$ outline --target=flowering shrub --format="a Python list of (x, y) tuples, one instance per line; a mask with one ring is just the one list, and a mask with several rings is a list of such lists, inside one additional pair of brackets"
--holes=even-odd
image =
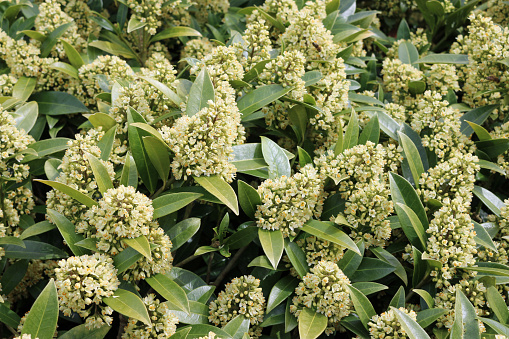
[(159, 0), (15, 0), (0, 2), (0, 338), (92, 338), (219, 338), (403, 338), (472, 339), (509, 337), (508, 285), (509, 267), (509, 3), (501, 0), (438, 1), (238, 0), (163, 1)]

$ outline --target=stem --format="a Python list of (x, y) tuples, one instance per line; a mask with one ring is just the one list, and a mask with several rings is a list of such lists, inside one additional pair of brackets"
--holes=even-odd
[(16, 336), (18, 335), (17, 331), (16, 331), (11, 327), (9, 325), (5, 325), (11, 333), (15, 336)]
[(175, 267), (181, 267), (190, 262), (200, 257), (201, 256), (193, 255), (183, 260), (176, 265), (173, 266)]
[(405, 303), (408, 303), (411, 298), (412, 298), (415, 293), (414, 291), (415, 289), (419, 289), (421, 287), (426, 283), (428, 282), (429, 278), (429, 274), (427, 274), (413, 289), (409, 292), (405, 299)]
[(213, 285), (217, 287), (219, 286), (219, 285), (232, 268), (234, 267), (236, 263), (243, 253), (248, 247), (250, 245), (240, 248), (220, 274), (214, 282)]
[(193, 205), (194, 207), (194, 202), (191, 202), (188, 206), (187, 204), (185, 211), (183, 220), (188, 219), (192, 211)]
[(118, 334), (117, 335), (117, 339), (121, 339), (124, 331), (124, 329), (127, 324), (127, 320), (121, 313), (119, 316), (120, 321)]
[(209, 284), (210, 282), (210, 276), (212, 264), (214, 256), (214, 254), (216, 253), (212, 252), (209, 257), (207, 272), (206, 279), (206, 283)]
[(167, 181), (165, 185), (161, 185), (163, 186), (159, 189), (151, 196), (150, 197), (152, 200), (159, 196), (166, 188), (168, 188), (176, 181), (174, 177), (171, 177), (171, 179)]

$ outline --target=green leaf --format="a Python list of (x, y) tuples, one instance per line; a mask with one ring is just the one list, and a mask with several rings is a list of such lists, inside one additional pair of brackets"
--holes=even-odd
[(21, 238), (18, 238), (14, 236), (5, 236), (0, 238), (0, 245), (13, 245), (18, 246), (24, 248), (26, 248), (26, 246), (24, 242), (23, 242)]
[(509, 139), (505, 138), (498, 139), (494, 139), (481, 141), (478, 141), (475, 143), (479, 150), (487, 154), (490, 159), (496, 159), (499, 155), (505, 153), (509, 148)]
[(239, 249), (240, 248), (246, 246), (250, 243), (257, 237), (258, 233), (258, 227), (254, 226), (249, 226), (239, 230), (226, 239), (225, 238), (224, 245), (227, 246), (231, 250)]
[(189, 116), (193, 116), (205, 107), (208, 107), (208, 100), (215, 101), (215, 95), (214, 88), (206, 67), (204, 67), (200, 72), (196, 78), (190, 90), (189, 96), (187, 104), (186, 114)]
[(57, 70), (66, 74), (70, 76), (75, 79), (79, 79), (78, 72), (76, 68), (69, 64), (62, 62), (55, 62), (49, 66), (49, 68)]
[(283, 252), (284, 246), (284, 239), (282, 233), (278, 230), (274, 231), (266, 230), (259, 228), (258, 236), (263, 249), (273, 268), (276, 269), (281, 258)]
[(72, 26), (75, 22), (71, 22), (60, 25), (56, 28), (50, 33), (49, 34), (42, 44), (40, 48), (41, 52), (40, 57), (44, 58), (48, 57), (50, 53), (60, 37), (66, 32), (68, 28)]
[(259, 267), (264, 268), (269, 270), (273, 270), (274, 269), (269, 259), (264, 255), (262, 255), (255, 258), (249, 263), (247, 267)]
[(173, 306), (189, 315), (191, 311), (189, 301), (186, 292), (179, 285), (168, 277), (161, 274), (157, 274), (145, 279), (151, 287), (172, 304)]
[(349, 122), (347, 126), (343, 140), (343, 151), (347, 149), (349, 149), (357, 145), (358, 143), (359, 133), (359, 129), (358, 116), (354, 109), (352, 109), (352, 111)]
[(172, 339), (189, 339), (202, 337), (204, 336), (208, 336), (210, 332), (216, 333), (216, 338), (230, 339), (232, 337), (228, 333), (221, 329), (217, 327), (211, 325), (205, 324), (198, 324), (196, 325), (183, 327), (178, 329), (176, 333), (172, 335)]
[(89, 112), (88, 108), (78, 99), (74, 96), (70, 94), (63, 92), (45, 91), (47, 92), (39, 92), (32, 95), (31, 99), (37, 101), (39, 108), (39, 113), (45, 115), (52, 115), (50, 116), (63, 115), (75, 113)]
[(312, 157), (308, 154), (309, 153), (299, 146), (297, 146), (298, 151), (299, 163), (300, 166), (303, 167), (307, 164), (309, 163), (313, 163)]
[(79, 256), (87, 254), (90, 254), (90, 252), (74, 244), (84, 239), (83, 235), (76, 233), (75, 229), (75, 225), (69, 221), (66, 217), (56, 211), (52, 209), (47, 209), (47, 213), (51, 221), (56, 225), (65, 241), (75, 256)]
[(474, 131), (479, 139), (479, 140), (483, 141), (487, 140), (491, 140), (492, 138), (488, 131), (481, 126), (469, 121), (467, 121), (467, 122)]
[(362, 261), (365, 249), (364, 241), (360, 240), (357, 243), (358, 250), (359, 251), (355, 252), (351, 250), (347, 250), (339, 262), (337, 263), (339, 268), (343, 271), (344, 274), (351, 278), (357, 269), (360, 265)]
[(306, 259), (306, 255), (302, 249), (294, 242), (290, 242), (287, 238), (285, 241), (285, 250), (290, 261), (300, 278), (306, 275), (309, 271), (309, 267)]
[(5, 303), (0, 303), (0, 322), (1, 322), (13, 328), (17, 328), (21, 320), (21, 318), (13, 311), (8, 307), (7, 307)]
[(144, 256), (132, 247), (128, 247), (113, 257), (114, 266), (116, 267), (119, 275), (128, 269), (132, 265)]
[(111, 328), (110, 326), (104, 325), (98, 328), (87, 329), (86, 324), (82, 324), (77, 326), (76, 326), (66, 332), (62, 335), (57, 338), (60, 339), (74, 339), (78, 338), (97, 339), (102, 339), (106, 337)]
[(352, 286), (359, 290), (362, 294), (367, 295), (365, 296), (372, 294), (388, 289), (388, 286), (381, 284), (373, 282), (357, 282), (352, 284)]
[(33, 101), (23, 105), (19, 108), (13, 113), (14, 119), (16, 123), (15, 125), (17, 129), (21, 130), (22, 129), (28, 133), (32, 129), (35, 124), (38, 117), (38, 107), (37, 102)]
[(284, 88), (281, 85), (274, 84), (262, 86), (256, 89), (243, 96), (238, 100), (237, 105), (239, 109), (242, 114), (242, 119), (244, 119), (251, 114), (258, 110), (283, 96), (294, 88), (292, 87), (288, 87)]
[(121, 185), (127, 186), (131, 186), (135, 188), (137, 188), (138, 182), (138, 174), (135, 161), (130, 152), (127, 152), (123, 169), (121, 175), (119, 183)]
[(424, 93), (426, 89), (426, 83), (423, 81), (410, 81), (408, 84), (408, 89), (411, 94), (416, 95)]
[(304, 74), (301, 79), (305, 81), (305, 87), (311, 86), (319, 82), (322, 78), (323, 77), (320, 71), (315, 70), (313, 71), (309, 71)]
[(391, 306), (396, 308), (405, 307), (405, 290), (403, 286), (400, 286), (398, 290), (394, 296), (393, 297), (389, 305), (390, 308)]
[(369, 141), (374, 142), (372, 143), (378, 144), (379, 139), (380, 135), (380, 127), (379, 123), (378, 116), (376, 113), (368, 122), (363, 129), (359, 138), (358, 144), (366, 144), (368, 140)]
[(440, 54), (429, 54), (423, 57), (416, 61), (416, 63), (437, 64), (468, 64), (469, 62), (468, 55), (460, 54), (450, 54), (442, 53)]
[(265, 160), (269, 167), (269, 177), (273, 179), (278, 178), (282, 176), (291, 177), (291, 167), (289, 161), (282, 148), (273, 141), (268, 138), (261, 136), (261, 144), (263, 156)]
[(426, 332), (421, 326), (408, 315), (402, 311), (396, 308), (391, 307), (403, 329), (404, 329), (406, 334), (408, 335), (410, 339), (430, 339), (429, 335)]
[(408, 284), (408, 280), (407, 275), (405, 269), (399, 260), (394, 256), (390, 253), (384, 249), (380, 247), (378, 247), (372, 248), (374, 247), (370, 248), (371, 252), (381, 260), (391, 265), (396, 268), (394, 272), (404, 283), (406, 285)]
[(136, 57), (134, 53), (127, 45), (123, 44), (119, 44), (106, 41), (101, 41), (98, 40), (91, 42), (87, 45), (101, 50), (114, 55), (121, 56), (127, 59), (135, 59)]
[(89, 163), (95, 178), (99, 192), (103, 194), (109, 189), (113, 189), (113, 183), (107, 169), (103, 163), (96, 157), (89, 153), (85, 153), (85, 157)]
[(327, 326), (328, 318), (324, 315), (316, 312), (306, 307), (304, 307), (301, 312), (298, 319), (299, 337), (302, 339), (314, 339), (321, 335), (325, 330)]
[(505, 206), (502, 200), (500, 199), (494, 194), (490, 191), (482, 187), (475, 185), (473, 191), (474, 195), (478, 197), (493, 213), (500, 217), (501, 212), (501, 208)]
[[(19, 237), (20, 241), (37, 235), (42, 234), (56, 228), (56, 225), (53, 224), (48, 221), (42, 221), (38, 223), (31, 226), (23, 231), (23, 232)], [(24, 242), (23, 245), (24, 247)]]
[(412, 209), (418, 217), (425, 230), (429, 227), (427, 216), (423, 205), (416, 191), (407, 180), (400, 176), (396, 174), (391, 172), (389, 173), (391, 194), (392, 198), (395, 203), (401, 203), (406, 205)]
[(434, 306), (434, 300), (432, 296), (427, 291), (420, 289), (413, 289), (413, 291), (421, 297), (425, 302), (429, 308), (433, 308)]
[(486, 249), (490, 249), (498, 253), (498, 251), (492, 239), (488, 233), (482, 225), (474, 221), (473, 220), (474, 226), (474, 230), (476, 234), (474, 237), (474, 239), (478, 245), (480, 245), (486, 248)]
[(76, 243), (75, 244), (75, 245), (87, 249), (91, 251), (97, 251), (97, 247), (98, 239), (94, 238), (86, 238)]
[(166, 29), (152, 37), (150, 41), (151, 43), (165, 39), (173, 38), (177, 37), (196, 36), (202, 36), (202, 34), (194, 29), (187, 27), (175, 26)]
[(53, 181), (61, 174), (61, 170), (59, 168), (62, 162), (60, 159), (48, 159), (44, 164), (44, 171), (48, 179)]
[(396, 202), (394, 206), (400, 222), (402, 229), (412, 245), (424, 252), (426, 248), (427, 237), (423, 226), (415, 212), (408, 206), (404, 204)]
[(292, 294), (299, 283), (299, 280), (291, 276), (286, 276), (280, 280), (273, 286), (271, 290), (268, 298), (267, 303), (266, 313), (268, 313), (281, 303)]
[(180, 323), (196, 325), (201, 324), (208, 324), (209, 308), (207, 305), (194, 301), (189, 301), (190, 310), (189, 314), (174, 308), (176, 307), (168, 301), (166, 304), (171, 311), (171, 312), (175, 314), (179, 320)]
[(104, 134), (100, 141), (98, 141), (97, 145), (101, 151), (101, 155), (100, 159), (106, 161), (110, 158), (111, 152), (112, 152), (115, 139), (116, 131), (116, 127), (112, 127)]
[(364, 326), (358, 317), (357, 318), (354, 314), (350, 314), (350, 315), (345, 317), (340, 321), (340, 325), (344, 326), (346, 329), (352, 332), (358, 336), (362, 339), (370, 339), (371, 337), (368, 331)]
[(469, 136), (475, 131), (469, 126), (468, 121), (472, 122), (478, 125), (482, 125), (489, 116), (495, 109), (499, 107), (498, 103), (497, 105), (488, 105), (476, 108), (471, 110), (466, 113), (460, 118), (461, 124), (460, 130), (464, 135)]
[(305, 232), (318, 237), (322, 239), (327, 240), (349, 249), (360, 255), (361, 254), (358, 248), (351, 238), (346, 234), (342, 231), (336, 228), (332, 223), (328, 223), (311, 219), (305, 223), (301, 229)]
[(171, 167), (170, 162), (168, 151), (165, 144), (155, 137), (145, 136), (143, 139), (144, 145), (147, 153), (160, 178), (163, 180), (163, 184), (165, 185), (168, 179), (170, 172)]
[(396, 40), (404, 39), (408, 40), (411, 38), (410, 33), (410, 29), (406, 20), (404, 19), (403, 18), (398, 27)]
[(65, 150), (68, 148), (68, 141), (71, 139), (65, 138), (55, 138), (53, 139), (48, 139), (39, 141), (34, 143), (30, 145), (30, 148), (35, 150), (40, 158), (44, 157), (51, 154)]
[(498, 322), (492, 319), (484, 318), (480, 317), (476, 317), (476, 319), (478, 319), (488, 325), (497, 333), (504, 336), (509, 336), (509, 327)]
[(181, 192), (179, 193), (172, 193), (163, 195), (154, 199), (152, 203), (154, 208), (154, 219), (157, 219), (177, 211), (194, 201), (203, 195), (199, 193), (187, 192)]
[(371, 319), (376, 313), (371, 303), (367, 297), (357, 289), (352, 286), (348, 286), (350, 292), (350, 296), (354, 306), (354, 308), (360, 320), (366, 329), (368, 328), (368, 323)]
[(480, 339), (479, 327), (476, 318), (476, 312), (474, 308), (467, 297), (463, 293), (461, 289), (457, 289), (456, 292), (455, 317), (455, 320), (451, 330), (451, 339), (461, 338), (476, 339)]
[(220, 176), (216, 175), (212, 175), (214, 176), (193, 177), (196, 182), (210, 193), (219, 199), (223, 203), (228, 207), (237, 215), (239, 215), (239, 208), (236, 194), (229, 184), (223, 180)]
[(74, 47), (64, 40), (59, 41), (63, 44), (64, 50), (67, 57), (72, 66), (73, 66), (77, 69), (78, 69), (85, 64), (81, 56), (76, 50)]
[(18, 79), (12, 90), (12, 94), (13, 98), (18, 99), (19, 102), (23, 102), (27, 100), (30, 96), (34, 90), (37, 83), (37, 78), (21, 77), (22, 78)]
[(239, 203), (242, 209), (246, 214), (249, 218), (254, 219), (256, 210), (257, 210), (257, 206), (262, 204), (261, 199), (257, 191), (253, 187), (241, 180), (238, 180), (238, 195)]
[(425, 328), (429, 326), (434, 323), (437, 319), (446, 314), (450, 311), (445, 309), (439, 308), (430, 308), (425, 310), (424, 310), (417, 313), (417, 318), (416, 320), (419, 325), (423, 328)]
[(238, 315), (231, 320), (225, 325), (223, 329), (231, 335), (233, 339), (242, 339), (245, 333), (249, 331), (250, 322), (249, 318), (248, 318), (241, 314), (242, 315)]
[(505, 176), (506, 175), (506, 171), (499, 166), (494, 163), (490, 161), (480, 159), (477, 163), (480, 167), (481, 168), (490, 170), (501, 174)]
[(114, 118), (110, 115), (105, 113), (97, 113), (90, 115), (88, 118), (94, 127), (95, 128), (102, 127), (102, 131), (107, 131), (116, 126), (116, 122)]
[(308, 119), (308, 115), (305, 107), (301, 105), (296, 105), (288, 110), (288, 115), (293, 129), (299, 141), (302, 142), (305, 138), (307, 127)]
[(210, 246), (201, 246), (195, 251), (194, 255), (196, 256), (200, 256), (206, 254), (206, 253), (215, 252), (219, 251), (219, 248), (214, 247)]
[(490, 308), (494, 312), (498, 319), (502, 324), (507, 324), (509, 321), (509, 311), (505, 301), (500, 294), (497, 288), (493, 286), (488, 287), (486, 295)]
[(351, 282), (359, 282), (374, 281), (382, 278), (386, 276), (395, 271), (395, 267), (388, 263), (379, 259), (364, 257), (360, 265), (351, 278)]
[(384, 103), (377, 99), (369, 96), (355, 93), (351, 92), (349, 92), (348, 96), (351, 101), (355, 102), (360, 103), (377, 106), (384, 106)]
[(419, 53), (414, 45), (409, 41), (404, 41), (400, 43), (398, 50), (398, 58), (405, 64), (410, 64), (410, 65), (416, 62), (419, 58)]
[(21, 333), (22, 334), (30, 334), (32, 338), (47, 339), (52, 339), (57, 327), (58, 314), (59, 310), (58, 303), (57, 290), (53, 279), (51, 279), (35, 301), (26, 317)]
[(167, 234), (170, 238), (172, 242), (172, 251), (174, 251), (184, 244), (192, 237), (197, 233), (200, 228), (201, 224), (201, 219), (197, 218), (188, 218), (181, 221), (168, 230)]
[(130, 247), (134, 249), (138, 252), (144, 256), (149, 259), (151, 259), (151, 251), (149, 242), (146, 236), (143, 235), (136, 238), (128, 238), (122, 239), (123, 242)]
[(25, 247), (9, 244), (3, 246), (5, 251), (5, 257), (9, 258), (18, 259), (59, 259), (68, 257), (67, 253), (58, 248), (46, 243), (28, 240), (24, 240)]
[(416, 146), (410, 138), (405, 134), (398, 132), (399, 140), (402, 146), (404, 151), (405, 159), (408, 163), (416, 187), (419, 188), (419, 180), (421, 176), (424, 172), (423, 164)]
[(0, 283), (2, 286), (2, 293), (6, 295), (10, 294), (13, 290), (22, 280), (27, 272), (28, 268), (28, 260), (19, 260), (13, 263), (12, 263), (3, 271), (3, 275), (0, 278)]
[(135, 122), (146, 123), (142, 116), (131, 107), (129, 107), (127, 114), (128, 124), (129, 122), (128, 131), (128, 137), (131, 151), (136, 164), (137, 170), (147, 189), (152, 193), (154, 192), (157, 184), (157, 179), (156, 170), (150, 161), (143, 142), (143, 136), (147, 136), (148, 132), (139, 129), (135, 126), (130, 125)]
[(38, 41), (42, 43), (48, 37), (42, 33), (37, 31), (31, 30), (24, 30), (20, 32), (22, 33), (28, 36), (28, 37)]
[(103, 298), (103, 302), (114, 310), (124, 315), (135, 319), (140, 321), (144, 323), (148, 326), (152, 326), (148, 312), (143, 302), (140, 297), (133, 293), (123, 289), (117, 289), (114, 293), (112, 297)]
[(140, 78), (146, 81), (157, 89), (166, 97), (176, 105), (178, 106), (182, 103), (182, 99), (173, 91), (167, 86), (164, 84), (150, 77), (138, 76)]
[(262, 147), (260, 143), (245, 143), (247, 144), (237, 145), (233, 146), (233, 159), (230, 163), (234, 165), (237, 169), (237, 171), (246, 171), (260, 169), (268, 166), (263, 157)]
[(143, 22), (142, 22), (135, 16), (131, 16), (131, 17), (128, 23), (127, 32), (129, 34), (132, 32), (142, 28), (146, 26), (148, 22), (147, 21)]

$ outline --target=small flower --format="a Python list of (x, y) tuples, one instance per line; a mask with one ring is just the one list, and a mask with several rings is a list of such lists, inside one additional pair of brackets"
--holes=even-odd
[[(369, 331), (371, 338), (409, 338), (405, 331), (402, 327), (393, 309), (391, 309), (386, 312), (373, 316), (368, 323)], [(415, 311), (400, 307), (399, 310), (405, 313), (412, 319), (416, 322), (417, 315)]]

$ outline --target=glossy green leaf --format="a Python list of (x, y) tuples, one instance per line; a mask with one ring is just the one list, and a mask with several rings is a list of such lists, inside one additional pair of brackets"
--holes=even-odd
[(34, 143), (30, 145), (30, 148), (35, 150), (38, 154), (39, 157), (44, 157), (51, 154), (65, 150), (68, 148), (68, 141), (71, 139), (65, 138), (56, 138), (52, 139), (48, 139), (39, 141)]
[(269, 177), (273, 179), (283, 176), (291, 177), (291, 169), (289, 161), (285, 153), (282, 148), (270, 139), (262, 136), (261, 139), (261, 144), (263, 156), (265, 161), (269, 167)]
[(470, 339), (480, 339), (480, 335), (479, 328), (476, 318), (476, 313), (475, 309), (472, 305), (467, 297), (463, 293), (461, 289), (457, 289), (456, 292), (455, 314), (455, 318), (454, 323), (451, 330), (451, 339), (461, 338)]
[(225, 331), (230, 334), (233, 339), (242, 339), (245, 333), (246, 334), (249, 330), (250, 324), (250, 320), (246, 317), (243, 315), (238, 315), (231, 320), (225, 325), (223, 329)]
[(42, 221), (38, 223), (31, 226), (23, 231), (23, 232), (19, 237), (19, 239), (23, 240), (37, 235), (42, 234), (56, 228), (56, 225), (53, 224), (48, 221)]
[(358, 336), (362, 339), (370, 339), (371, 337), (368, 331), (364, 326), (358, 317), (357, 318), (354, 314), (350, 314), (350, 315), (345, 317), (340, 321), (340, 325), (341, 325)]
[(188, 339), (199, 338), (204, 336), (208, 336), (210, 332), (216, 333), (216, 338), (232, 339), (230, 335), (222, 329), (212, 325), (206, 324), (196, 324), (196, 325), (184, 327), (179, 328), (176, 333), (172, 335), (172, 339)]
[(0, 322), (1, 322), (13, 328), (17, 328), (21, 320), (21, 318), (5, 304), (4, 303), (0, 303)]
[(469, 111), (463, 115), (460, 119), (461, 123), (461, 128), (460, 126), (461, 131), (464, 135), (469, 136), (474, 132), (473, 128), (468, 124), (469, 121), (481, 126), (484, 122), (495, 109), (499, 107), (499, 105), (487, 105), (481, 107), (475, 108)]
[(424, 310), (417, 313), (417, 318), (416, 320), (419, 325), (423, 328), (425, 328), (429, 326), (434, 323), (437, 319), (446, 314), (450, 311), (445, 309), (439, 308), (430, 308), (425, 310)]
[(451, 54), (442, 53), (438, 54), (429, 54), (417, 60), (416, 63), (437, 64), (468, 64), (469, 62), (468, 55), (460, 54)]
[(151, 42), (150, 40), (151, 43), (165, 39), (180, 37), (193, 36), (202, 36), (202, 34), (194, 29), (193, 29), (189, 27), (177, 26), (173, 26), (175, 27), (171, 27), (164, 30), (152, 37)]
[(149, 259), (151, 259), (151, 251), (149, 242), (146, 236), (143, 235), (136, 238), (126, 238), (121, 240), (128, 246), (134, 249), (138, 252), (144, 256)]
[(324, 222), (311, 219), (305, 223), (301, 229), (305, 232), (318, 237), (319, 238), (330, 241), (353, 251), (359, 254), (361, 254), (358, 248), (351, 238), (346, 234), (342, 231), (337, 228), (331, 223)]
[(187, 192), (180, 192), (178, 193), (172, 193), (163, 195), (154, 199), (152, 203), (154, 208), (154, 219), (156, 219), (172, 213), (177, 211), (194, 201), (203, 195), (199, 193)]
[(416, 62), (419, 58), (419, 53), (414, 45), (409, 41), (404, 41), (400, 43), (398, 50), (398, 58), (405, 64), (410, 64), (410, 65)]
[(394, 206), (400, 222), (402, 229), (412, 245), (419, 249), (419, 250), (424, 251), (426, 247), (427, 237), (424, 228), (417, 215), (410, 207), (401, 203), (396, 203)]
[(79, 99), (72, 95), (64, 92), (47, 91), (45, 92), (38, 92), (32, 95), (31, 99), (37, 101), (39, 108), (39, 113), (45, 115), (49, 115), (53, 116), (70, 114), (75, 113), (85, 113), (89, 111), (88, 109)]
[(98, 328), (95, 327), (91, 329), (87, 328), (86, 324), (82, 324), (77, 326), (76, 326), (66, 332), (62, 335), (57, 338), (60, 339), (74, 339), (78, 338), (97, 339), (104, 339), (112, 327), (105, 325)]
[(142, 28), (146, 26), (148, 22), (146, 20), (143, 22), (142, 22), (135, 16), (131, 16), (131, 17), (128, 23), (127, 32), (128, 34), (132, 32)]
[(115, 140), (116, 132), (116, 127), (113, 127), (106, 131), (106, 132), (103, 136), (100, 141), (98, 141), (97, 145), (101, 151), (101, 154), (100, 159), (106, 161), (109, 159), (112, 151)]
[(503, 336), (509, 337), (509, 327), (498, 322), (492, 319), (491, 319), (480, 317), (475, 318), (478, 319), (489, 326), (490, 327), (497, 333)]
[(196, 78), (190, 90), (187, 106), (186, 113), (188, 116), (192, 116), (199, 112), (202, 108), (208, 107), (208, 100), (215, 101), (215, 95), (214, 88), (206, 67), (204, 67), (200, 72)]
[(396, 308), (391, 307), (403, 329), (404, 329), (406, 334), (408, 335), (410, 339), (430, 339), (429, 335), (426, 332), (419, 324), (408, 315), (404, 312)]
[(23, 102), (27, 100), (30, 96), (34, 90), (37, 83), (37, 78), (21, 77), (22, 78), (18, 79), (12, 90), (12, 97), (18, 100), (19, 102)]
[(276, 269), (281, 258), (284, 248), (284, 239), (282, 234), (279, 230), (273, 231), (267, 230), (259, 228), (258, 236), (263, 249), (273, 268)]
[(13, 245), (18, 246), (24, 248), (26, 248), (26, 246), (22, 239), (14, 236), (5, 236), (0, 238), (0, 245)]
[(406, 285), (408, 284), (408, 280), (407, 275), (405, 269), (399, 260), (394, 256), (390, 253), (384, 249), (380, 247), (374, 247), (370, 248), (371, 252), (378, 258), (383, 261), (395, 267), (394, 275), (395, 273), (404, 283)]
[(68, 220), (65, 216), (52, 209), (47, 209), (47, 213), (51, 221), (56, 225), (65, 241), (75, 256), (79, 256), (87, 254), (90, 254), (90, 252), (83, 248), (74, 244), (84, 239), (82, 234), (76, 233), (75, 229), (75, 225)]
[(382, 278), (394, 272), (396, 268), (390, 264), (383, 261), (379, 259), (364, 257), (361, 263), (351, 278), (351, 282), (359, 282), (374, 281)]
[(419, 180), (421, 176), (424, 172), (423, 164), (416, 146), (409, 137), (405, 134), (398, 132), (399, 139), (404, 151), (405, 159), (408, 162), (414, 183), (417, 188), (419, 187)]
[(287, 238), (285, 241), (285, 250), (290, 261), (293, 267), (296, 271), (299, 277), (301, 278), (306, 275), (309, 271), (309, 267), (307, 262), (306, 255), (302, 249), (294, 242), (290, 242)]
[(371, 303), (367, 297), (357, 289), (352, 286), (348, 286), (350, 293), (350, 297), (353, 303), (355, 311), (365, 328), (368, 328), (368, 323), (371, 319), (376, 313)]
[(28, 268), (28, 260), (19, 260), (14, 262), (5, 268), (1, 277), (0, 278), (0, 283), (2, 286), (2, 293), (6, 295), (10, 294), (14, 289), (22, 280), (27, 272)]
[(299, 283), (299, 280), (291, 276), (286, 276), (277, 282), (272, 288), (270, 292), (269, 296), (267, 300), (267, 305), (266, 312), (268, 313), (281, 303), (292, 294)]
[(403, 286), (400, 286), (396, 293), (393, 297), (390, 303), (389, 302), (389, 307), (391, 307), (391, 306), (396, 308), (405, 307), (405, 290)]
[(360, 239), (357, 243), (358, 251), (347, 250), (339, 262), (337, 263), (339, 267), (347, 277), (351, 278), (361, 263), (364, 255), (365, 247), (364, 242)]
[(186, 292), (180, 286), (168, 277), (164, 275), (160, 274), (156, 274), (146, 279), (147, 283), (170, 303), (179, 310), (189, 314), (191, 313), (189, 301)]
[(38, 104), (34, 101), (25, 104), (16, 110), (13, 114), (16, 128), (20, 130), (22, 129), (28, 133), (32, 129), (35, 124), (38, 117)]
[(70, 45), (67, 41), (63, 40), (60, 40), (64, 48), (65, 53), (71, 64), (73, 66), (77, 69), (78, 69), (85, 64), (81, 56), (72, 45)]
[(378, 116), (376, 113), (368, 122), (365, 126), (360, 135), (359, 139), (358, 144), (365, 144), (369, 141), (374, 142), (372, 143), (378, 144), (379, 139), (380, 135), (380, 128)]
[(178, 106), (182, 103), (182, 99), (173, 91), (167, 86), (164, 84), (150, 77), (138, 76), (140, 78), (146, 81), (160, 91), (162, 94), (176, 105)]
[(89, 250), (94, 252), (97, 251), (97, 244), (99, 240), (95, 238), (86, 238), (76, 243), (75, 244), (75, 245)]
[(474, 230), (476, 234), (474, 237), (474, 239), (478, 245), (484, 246), (486, 249), (490, 249), (498, 253), (498, 251), (492, 239), (488, 233), (482, 225), (474, 221), (473, 220), (474, 226)]
[(121, 185), (127, 186), (131, 186), (135, 188), (137, 188), (138, 182), (138, 174), (135, 161), (133, 157), (130, 152), (127, 152), (125, 159), (124, 167), (123, 167), (119, 183)]
[(391, 194), (392, 198), (395, 203), (401, 203), (406, 205), (411, 208), (418, 217), (425, 230), (428, 228), (428, 221), (426, 213), (423, 205), (420, 199), (415, 190), (407, 180), (400, 176), (394, 173), (390, 173), (389, 176), (390, 180), (390, 184)]
[(127, 270), (131, 266), (137, 261), (143, 257), (143, 255), (130, 246), (113, 257), (114, 266), (117, 268), (118, 274), (120, 274)]
[(194, 180), (201, 186), (217, 198), (228, 207), (237, 215), (239, 215), (239, 208), (236, 194), (230, 185), (219, 176), (214, 174), (213, 176), (207, 176), (197, 177), (193, 176)]
[(249, 226), (240, 230), (239, 230), (233, 234), (224, 241), (224, 245), (229, 247), (230, 250), (234, 250), (246, 246), (250, 243), (257, 237), (258, 233), (258, 227), (254, 226)]
[(249, 218), (254, 219), (258, 204), (260, 206), (262, 202), (257, 190), (248, 184), (241, 180), (238, 180), (238, 195), (239, 203), (242, 209), (246, 214)]
[(314, 162), (309, 154), (309, 153), (299, 146), (297, 146), (298, 151), (299, 163), (300, 166), (303, 167), (307, 164), (312, 163)]
[(75, 79), (79, 79), (78, 72), (76, 68), (69, 64), (62, 62), (55, 62), (49, 66), (49, 68), (57, 70), (66, 74), (70, 76)]
[(170, 302), (166, 302), (166, 304), (173, 314), (174, 313), (178, 318), (180, 323), (187, 324), (195, 325), (204, 324), (208, 324), (209, 309), (208, 305), (194, 301), (189, 301), (190, 310), (189, 314), (178, 309)]
[(500, 322), (505, 325), (509, 323), (509, 311), (505, 301), (500, 294), (497, 288), (493, 286), (489, 286), (487, 290), (486, 296), (488, 302), (491, 309), (495, 314)]
[(314, 339), (321, 335), (326, 329), (328, 320), (326, 316), (320, 313), (318, 313), (306, 307), (304, 307), (301, 312), (298, 319), (299, 337), (302, 339)]
[(241, 97), (237, 103), (238, 108), (242, 114), (242, 119), (244, 119), (251, 114), (258, 110), (283, 96), (294, 88), (290, 87), (284, 87), (280, 85), (274, 84), (272, 85), (266, 85), (258, 88)]
[(357, 282), (352, 284), (352, 286), (359, 290), (362, 294), (367, 295), (365, 296), (372, 294), (388, 289), (388, 286), (381, 284), (373, 282)]
[(145, 305), (139, 296), (133, 293), (123, 289), (117, 289), (114, 293), (112, 297), (103, 298), (103, 302), (114, 310), (124, 315), (135, 319), (140, 321), (144, 323), (148, 326), (152, 326), (148, 312)]
[(247, 144), (237, 145), (233, 146), (233, 160), (229, 163), (231, 163), (236, 167), (238, 172), (239, 171), (254, 170), (266, 167), (268, 166), (263, 157), (262, 149), (261, 144), (257, 143), (245, 143)]
[(305, 139), (306, 131), (307, 131), (308, 115), (305, 107), (301, 105), (296, 105), (288, 110), (288, 116), (290, 120), (293, 129), (300, 143)]
[(499, 155), (505, 153), (509, 148), (509, 139), (505, 138), (501, 138), (499, 139), (495, 139), (480, 141), (478, 141), (475, 143), (479, 150), (485, 153), (488, 157), (492, 159), (496, 159)]
[(479, 139), (479, 140), (483, 141), (487, 140), (491, 140), (492, 138), (488, 131), (481, 126), (469, 121), (467, 121), (468, 125), (473, 129)]
[(33, 338), (48, 339), (52, 339), (56, 329), (59, 309), (58, 305), (57, 290), (53, 279), (51, 279), (33, 304), (26, 318), (22, 329), (21, 334), (30, 334)]
[(503, 201), (490, 191), (482, 187), (475, 185), (473, 191), (474, 195), (480, 199), (492, 212), (498, 216), (500, 216), (501, 211), (500, 210), (504, 205)]
[(499, 173), (505, 176), (506, 175), (506, 171), (496, 164), (490, 161), (480, 159), (477, 163), (480, 167), (481, 168), (491, 170), (491, 171)]
[(9, 258), (18, 259), (59, 259), (68, 257), (67, 253), (60, 249), (56, 247), (46, 243), (37, 241), (25, 240), (24, 243), (25, 247), (23, 247), (11, 244), (7, 244), (3, 246), (5, 251), (5, 257)]
[(170, 160), (166, 144), (162, 143), (159, 139), (149, 136), (144, 136), (143, 140), (146, 151), (153, 165), (158, 173), (164, 184), (167, 182), (170, 172), (171, 167), (170, 164)]
[(345, 134), (343, 138), (343, 150), (349, 149), (357, 145), (359, 136), (359, 129), (358, 116), (356, 112), (352, 108), (352, 111), (349, 122), (346, 129)]
[(168, 230), (167, 234), (172, 242), (172, 251), (176, 250), (184, 244), (192, 237), (197, 233), (200, 228), (201, 224), (201, 219), (197, 218), (188, 218), (181, 221)]
[(107, 131), (116, 126), (116, 122), (114, 118), (110, 115), (105, 113), (94, 113), (88, 117), (89, 120), (95, 128), (102, 127), (102, 131)]
[(128, 59), (135, 59), (136, 57), (134, 53), (127, 45), (123, 44), (119, 44), (106, 41), (101, 41), (97, 40), (89, 43), (88, 45), (96, 48), (111, 54), (121, 56)]
[(85, 153), (85, 157), (89, 163), (95, 178), (99, 192), (103, 194), (109, 189), (113, 189), (113, 183), (109, 173), (105, 165), (96, 157), (89, 153)]

